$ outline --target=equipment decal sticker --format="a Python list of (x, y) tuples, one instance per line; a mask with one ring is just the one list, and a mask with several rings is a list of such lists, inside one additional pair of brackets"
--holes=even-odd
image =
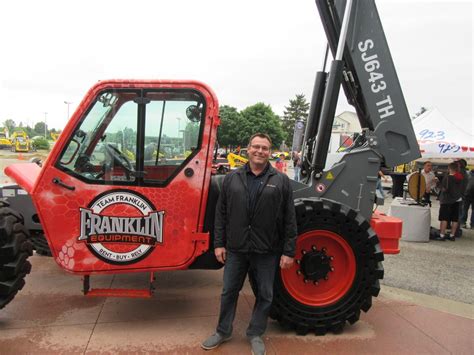
[(122, 265), (135, 263), (144, 258), (154, 250), (155, 246), (163, 242), (163, 223), (164, 211), (156, 211), (154, 206), (144, 197), (135, 192), (120, 190), (106, 192), (93, 200), (87, 208), (80, 208), (80, 234), (78, 241), (85, 242), (90, 251), (100, 259), (108, 263)]

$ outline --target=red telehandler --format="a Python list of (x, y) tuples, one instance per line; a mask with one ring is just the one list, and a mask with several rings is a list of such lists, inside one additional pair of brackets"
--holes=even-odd
[[(192, 269), (217, 269), (223, 266), (215, 259), (213, 248), (213, 228), (215, 207), (224, 176), (211, 174), (217, 128), (220, 122), (217, 97), (207, 85), (196, 81), (134, 80), (100, 81), (89, 91), (68, 123), (42, 167), (32, 163), (8, 166), (6, 172), (32, 199), (35, 209), (33, 219), (40, 225), (56, 263), (66, 271), (83, 277), (83, 293), (88, 296), (117, 296), (150, 297), (152, 290), (100, 289), (90, 287), (92, 275), (141, 272), (153, 273), (157, 271)], [(381, 165), (394, 166), (419, 158), (418, 146), (374, 1), (370, 0), (340, 1), (316, 0), (328, 41), (328, 50), (334, 57), (329, 71), (325, 72), (326, 60), (321, 71), (317, 73), (303, 146), (302, 182), (292, 182), (298, 229), (296, 261), (291, 269), (277, 271), (271, 317), (294, 329), (298, 334), (340, 332), (348, 321), (351, 325), (359, 319), (361, 311), (367, 311), (380, 290), (379, 281), (383, 276), (382, 261), (385, 253), (397, 253), (401, 229), (401, 220), (373, 212), (374, 203), (380, 198), (375, 194), (378, 171)], [(6, 305), (23, 286), (31, 267), (27, 259), (33, 249), (29, 241), (28, 218), (3, 202), (0, 211), (0, 308)], [(363, 131), (339, 162), (324, 170), (338, 95), (341, 85), (350, 104), (355, 106)]]

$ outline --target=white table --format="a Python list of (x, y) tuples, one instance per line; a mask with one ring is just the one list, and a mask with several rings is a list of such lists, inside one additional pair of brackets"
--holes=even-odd
[(416, 242), (429, 242), (429, 236), (431, 220), (430, 206), (426, 206), (416, 205), (415, 201), (411, 199), (404, 200), (398, 197), (392, 201), (388, 214), (389, 215), (399, 218), (403, 221), (402, 234), (402, 240)]

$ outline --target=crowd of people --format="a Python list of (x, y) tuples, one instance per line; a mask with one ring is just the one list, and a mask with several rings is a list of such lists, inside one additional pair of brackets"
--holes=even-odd
[[(452, 162), (448, 166), (448, 174), (440, 180), (435, 175), (433, 171), (433, 165), (431, 161), (426, 161), (421, 172), (425, 180), (425, 190), (423, 193), (422, 201), (431, 206), (431, 196), (434, 191), (438, 191), (438, 197), (440, 206), (438, 218), (440, 222), (439, 234), (434, 239), (441, 241), (448, 240), (452, 241), (461, 236), (461, 228), (467, 229), (468, 228), (474, 229), (474, 199), (474, 170), (468, 171), (466, 159), (460, 159)], [(291, 158), (293, 164), (295, 181), (300, 181), (300, 174), (302, 162), (300, 151), (293, 151)], [(287, 164), (284, 154), (280, 154), (275, 163), (276, 169), (283, 173), (287, 173)], [(381, 180), (387, 181), (387, 177), (379, 170), (377, 185), (377, 189), (383, 197), (384, 195)], [(470, 217), (468, 226), (469, 209), (471, 210)], [(446, 232), (450, 229), (450, 233)]]
[[(300, 174), (302, 165), (302, 162), (301, 151), (293, 151), (291, 155), (291, 158), (294, 171), (294, 175), (293, 179), (299, 182), (301, 178)], [(288, 169), (287, 166), (287, 162), (285, 161), (286, 157), (285, 154), (281, 153), (277, 158), (275, 162), (275, 168), (279, 171), (283, 173), (287, 173)]]
[(449, 240), (452, 241), (461, 236), (461, 228), (474, 228), (474, 215), (471, 210), (470, 223), (468, 227), (467, 223), (469, 210), (474, 208), (474, 170), (468, 172), (466, 159), (459, 159), (448, 164), (448, 174), (440, 182), (433, 172), (433, 167), (431, 161), (426, 161), (421, 172), (425, 179), (426, 185), (426, 189), (423, 196), (423, 201), (431, 206), (431, 193), (436, 187), (440, 191), (438, 196), (440, 204), (438, 219), (440, 222), (440, 229), (439, 234), (433, 239), (441, 241)]

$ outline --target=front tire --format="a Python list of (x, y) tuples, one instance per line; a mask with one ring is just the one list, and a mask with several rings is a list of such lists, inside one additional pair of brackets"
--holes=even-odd
[(30, 273), (31, 269), (31, 265), (27, 258), (32, 255), (32, 245), (28, 240), (28, 233), (24, 226), (22, 217), (16, 212), (8, 207), (4, 203), (0, 202), (0, 309), (7, 305), (24, 286), (26, 275)]
[(383, 255), (378, 238), (370, 226), (369, 222), (354, 210), (333, 201), (315, 198), (295, 200), (298, 230), (295, 263), (290, 269), (277, 271), (273, 302), (270, 316), (280, 322), (283, 326), (295, 329), (297, 333), (302, 335), (312, 332), (322, 336), (329, 331), (340, 333), (347, 321), (352, 324), (358, 320), (361, 310), (367, 312), (372, 304), (372, 297), (377, 296), (380, 290), (379, 279), (383, 279), (383, 269), (382, 265)]

